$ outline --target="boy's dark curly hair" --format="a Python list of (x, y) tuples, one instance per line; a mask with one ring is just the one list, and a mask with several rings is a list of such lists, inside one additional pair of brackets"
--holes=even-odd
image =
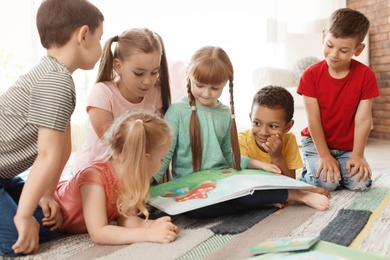
[(270, 85), (262, 88), (258, 90), (253, 99), (252, 105), (251, 109), (253, 110), (254, 105), (263, 106), (272, 109), (282, 109), (285, 111), (286, 121), (287, 123), (291, 121), (293, 117), (294, 113), (294, 101), (293, 97), (289, 91), (283, 87)]

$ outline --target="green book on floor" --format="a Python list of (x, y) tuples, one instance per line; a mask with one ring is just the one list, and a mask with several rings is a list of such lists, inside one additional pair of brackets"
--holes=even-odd
[(252, 255), (256, 255), (261, 254), (273, 252), (282, 252), (291, 251), (306, 250), (312, 247), (316, 243), (320, 240), (320, 234), (311, 234), (309, 235), (304, 235), (288, 236), (280, 238), (273, 238), (263, 241), (250, 249), (249, 251)]
[(320, 240), (313, 246), (310, 249), (302, 251), (280, 252), (268, 253), (251, 257), (247, 260), (300, 260), (305, 259), (328, 260), (383, 260), (388, 258), (361, 251), (359, 250)]

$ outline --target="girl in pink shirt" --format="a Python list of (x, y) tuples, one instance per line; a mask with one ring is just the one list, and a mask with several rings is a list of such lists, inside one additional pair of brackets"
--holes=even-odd
[[(141, 109), (160, 116), (164, 115), (171, 102), (171, 98), (168, 68), (164, 45), (161, 37), (155, 33), (146, 28), (135, 28), (124, 32), (119, 36), (114, 36), (107, 41), (104, 47), (103, 54), (101, 59), (96, 83), (92, 88), (88, 97), (86, 109), (89, 116), (89, 121), (87, 127), (86, 138), (76, 156), (72, 169), (72, 173), (75, 174), (86, 166), (99, 155), (103, 152), (101, 145), (101, 138), (106, 130), (111, 124), (113, 120), (128, 110), (136, 110)], [(111, 50), (112, 43), (116, 43), (113, 53)]]
[[(150, 179), (160, 169), (162, 161), (168, 152), (171, 145), (171, 137), (170, 130), (165, 121), (156, 115), (144, 112), (134, 112), (124, 114), (114, 122), (104, 135), (103, 142), (106, 148), (103, 154), (69, 180), (60, 182), (55, 193), (55, 199), (60, 206), (63, 219), (61, 231), (71, 233), (83, 233), (88, 232), (93, 242), (99, 244), (129, 244), (139, 242), (148, 242), (169, 243), (175, 241), (180, 230), (171, 221), (170, 217), (166, 216), (153, 220), (148, 220), (149, 213), (146, 206), (149, 196)], [(109, 223), (116, 220), (117, 224)]]

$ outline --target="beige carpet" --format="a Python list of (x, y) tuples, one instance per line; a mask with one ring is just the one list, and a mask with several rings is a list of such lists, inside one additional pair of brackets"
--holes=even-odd
[[(87, 234), (61, 237), (51, 242), (42, 244), (38, 255), (21, 257), (16, 259), (135, 259), (242, 259), (249, 258), (248, 249), (263, 240), (270, 237), (279, 237), (287, 235), (320, 232), (337, 216), (341, 209), (362, 210), (369, 211), (371, 215), (364, 227), (348, 247), (390, 258), (390, 173), (375, 173), (373, 188), (365, 193), (345, 191), (332, 192), (331, 208), (324, 212), (319, 212), (306, 206), (300, 205), (288, 206), (282, 210), (266, 209), (262, 211), (245, 213), (240, 216), (231, 216), (208, 220), (201, 220), (191, 219), (184, 216), (175, 216), (175, 222), (182, 230), (176, 242), (166, 245), (150, 243), (142, 243), (125, 246), (104, 246), (94, 245)], [(253, 226), (247, 218), (253, 218), (263, 214)], [(231, 224), (231, 232), (217, 233), (222, 230), (229, 231)], [(236, 221), (238, 225), (232, 225)]]

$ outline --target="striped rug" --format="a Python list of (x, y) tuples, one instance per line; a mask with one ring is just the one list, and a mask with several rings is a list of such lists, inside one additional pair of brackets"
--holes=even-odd
[(248, 249), (266, 238), (309, 233), (321, 233), (322, 240), (331, 242), (380, 256), (390, 258), (390, 173), (375, 173), (374, 177), (373, 188), (366, 192), (353, 192), (344, 190), (332, 192), (331, 208), (323, 213), (303, 205), (290, 205), (281, 210), (273, 208), (268, 208), (250, 211), (236, 215), (204, 220), (193, 219), (183, 215), (173, 216), (175, 222), (182, 230), (176, 242), (167, 245), (148, 243), (118, 246), (102, 246), (93, 244), (87, 234), (82, 235), (64, 236), (48, 243), (42, 244), (38, 255), (21, 257), (16, 259), (157, 259), (245, 259), (250, 257)]

